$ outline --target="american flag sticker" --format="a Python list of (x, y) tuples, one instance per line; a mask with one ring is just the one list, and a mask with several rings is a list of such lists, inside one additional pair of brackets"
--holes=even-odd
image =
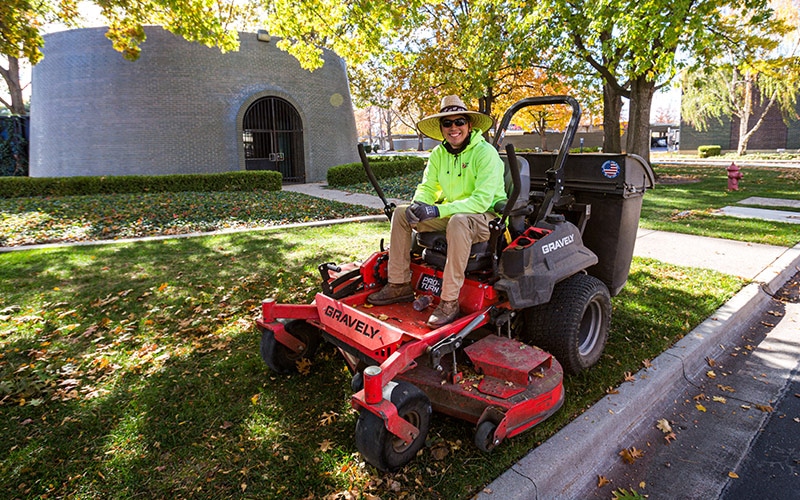
[(614, 161), (608, 160), (603, 164), (601, 168), (603, 175), (607, 178), (612, 179), (617, 177), (620, 172), (620, 168), (618, 164)]

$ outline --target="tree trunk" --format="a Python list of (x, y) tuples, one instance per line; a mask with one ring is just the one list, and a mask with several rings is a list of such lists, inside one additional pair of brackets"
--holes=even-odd
[(392, 113), (391, 109), (384, 109), (385, 116), (386, 131), (387, 143), (387, 151), (394, 151), (393, 137), (392, 132)]
[(604, 91), (603, 100), (603, 125), (604, 133), (603, 152), (612, 153), (621, 153), (620, 115), (622, 107), (622, 95), (612, 87), (609, 83), (604, 81), (603, 86)]
[(628, 133), (626, 147), (626, 151), (631, 154), (639, 155), (649, 163), (650, 143), (650, 114), (652, 102), (655, 91), (655, 82), (647, 80), (646, 76), (639, 76), (631, 82), (631, 92), (629, 118)]
[(491, 86), (486, 89), (483, 97), (479, 98), (479, 107), (478, 111), (488, 115), (492, 117), (492, 110), (495, 98), (494, 96), (492, 87)]
[(744, 156), (747, 152), (747, 147), (749, 140), (762, 125), (764, 122), (768, 113), (775, 103), (777, 98), (777, 91), (773, 92), (772, 96), (767, 104), (763, 109), (758, 117), (758, 119), (752, 128), (748, 129), (750, 118), (753, 114), (754, 82), (748, 82), (749, 96), (745, 96), (745, 107), (749, 112), (747, 121), (740, 117), (739, 136), (737, 151), (738, 156)]
[(737, 155), (741, 156), (746, 154), (747, 148), (747, 144), (751, 135), (748, 131), (749, 122), (753, 112), (753, 98), (754, 82), (750, 74), (745, 74), (743, 80), (743, 101), (739, 115), (739, 139), (737, 149)]
[(26, 114), (22, 91), (22, 87), (20, 79), (19, 59), (15, 57), (7, 56), (8, 64), (8, 69), (0, 67), (0, 72), (7, 85), (10, 98), (10, 102), (2, 101), (3, 105), (7, 107), (13, 115), (24, 115)]

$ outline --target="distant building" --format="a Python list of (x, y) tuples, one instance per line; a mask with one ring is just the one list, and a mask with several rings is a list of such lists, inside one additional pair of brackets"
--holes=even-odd
[(105, 36), (106, 28), (77, 29), (45, 35), (44, 59), (32, 69), (30, 176), (37, 177), (54, 176), (205, 173), (245, 170), (279, 170), (286, 182), (324, 181), (328, 167), (358, 160), (356, 127), (344, 62), (332, 52), (324, 51), (324, 67), (313, 72), (304, 71), (293, 57), (254, 33), (240, 33), (240, 51), (223, 54), (217, 49), (189, 42), (158, 27), (148, 27), (139, 61), (125, 61)]
[[(775, 104), (767, 114), (764, 122), (756, 133), (749, 139), (747, 147), (748, 151), (774, 151), (782, 149), (791, 150), (800, 150), (800, 120), (793, 120), (787, 125), (784, 121), (780, 110)], [(709, 120), (709, 126), (706, 130), (702, 131), (684, 121), (681, 122), (680, 137), (680, 149), (684, 151), (696, 150), (700, 145), (719, 145), (724, 150), (737, 150), (739, 141), (739, 118), (734, 116), (724, 117), (721, 123), (713, 118)], [(762, 108), (757, 108), (751, 118), (751, 127), (759, 117)], [(800, 114), (800, 103), (796, 109)]]

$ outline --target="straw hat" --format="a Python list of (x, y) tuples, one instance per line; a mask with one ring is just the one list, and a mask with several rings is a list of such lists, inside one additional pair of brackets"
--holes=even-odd
[(424, 118), (417, 124), (418, 131), (431, 138), (440, 141), (444, 140), (440, 125), (440, 119), (444, 117), (456, 115), (462, 115), (468, 117), (473, 128), (486, 132), (493, 124), (493, 119), (488, 115), (475, 111), (469, 111), (459, 96), (453, 95), (443, 97), (441, 104), (440, 112)]

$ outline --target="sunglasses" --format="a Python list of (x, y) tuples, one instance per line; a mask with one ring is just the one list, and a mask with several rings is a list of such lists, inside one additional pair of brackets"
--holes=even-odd
[(459, 127), (463, 126), (469, 123), (467, 119), (463, 118), (458, 118), (454, 120), (445, 119), (440, 122), (442, 127), (444, 128), (448, 128), (452, 126), (453, 125), (455, 125)]

